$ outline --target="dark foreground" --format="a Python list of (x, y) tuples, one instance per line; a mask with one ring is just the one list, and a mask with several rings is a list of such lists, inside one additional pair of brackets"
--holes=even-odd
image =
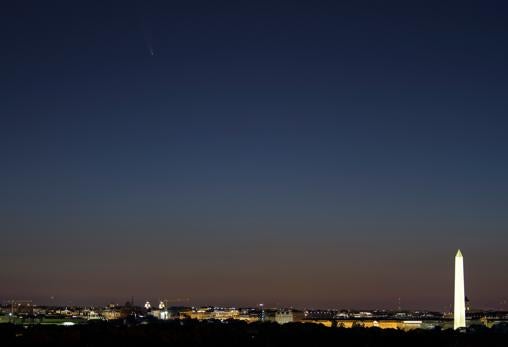
[(313, 324), (288, 324), (281, 326), (269, 323), (256, 323), (248, 324), (238, 321), (218, 322), (172, 321), (165, 323), (156, 323), (145, 325), (126, 326), (122, 324), (98, 323), (71, 327), (38, 325), (27, 327), (6, 324), (0, 325), (0, 346), (7, 346), (134, 346), (247, 346), (289, 346), (293, 347), (304, 346), (308, 347), (319, 346), (444, 346), (508, 346), (508, 334), (503, 326), (496, 329), (477, 328), (467, 332), (441, 331), (424, 331), (418, 330), (407, 332), (390, 330), (355, 328), (351, 329), (331, 328)]

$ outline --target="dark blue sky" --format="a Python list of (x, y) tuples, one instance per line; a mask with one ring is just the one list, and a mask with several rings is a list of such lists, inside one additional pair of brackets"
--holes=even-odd
[(502, 1), (406, 1), (402, 2), (378, 1), (234, 1), (96, 1), (23, 1), (0, 5), (0, 156), (0, 230), (2, 241), (0, 299), (29, 297), (44, 303), (53, 295), (56, 302), (98, 303), (129, 298), (189, 297), (194, 304), (258, 304), (347, 307), (395, 307), (400, 296), (403, 306), (446, 309), (452, 300), (452, 261), (457, 248), (464, 250), (467, 294), (478, 307), (500, 307), (508, 285), (508, 135), (508, 6)]

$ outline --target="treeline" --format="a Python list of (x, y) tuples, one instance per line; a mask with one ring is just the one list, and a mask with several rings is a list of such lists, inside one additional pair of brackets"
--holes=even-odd
[(431, 330), (417, 330), (406, 332), (398, 330), (371, 328), (328, 328), (320, 325), (297, 323), (282, 325), (271, 323), (253, 323), (249, 324), (239, 321), (228, 321), (224, 322), (212, 321), (177, 320), (166, 322), (155, 322), (148, 324), (133, 324), (123, 321), (111, 323), (101, 322), (69, 327), (37, 325), (26, 327), (8, 324), (0, 324), (0, 346), (88, 346), (173, 346), (178, 347), (205, 346), (209, 347), (220, 346), (261, 346), (266, 347), (287, 346), (296, 347), (333, 346), (362, 347), (373, 346), (408, 347), (428, 346), (432, 347), (445, 346), (477, 347), (494, 346), (508, 346), (508, 333), (503, 326), (491, 329), (477, 327), (466, 332)]

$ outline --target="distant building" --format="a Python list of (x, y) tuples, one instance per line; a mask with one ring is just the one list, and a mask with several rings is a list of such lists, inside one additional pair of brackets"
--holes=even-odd
[(304, 313), (304, 319), (309, 320), (329, 320), (334, 319), (337, 313), (336, 311), (332, 310), (306, 310)]
[(206, 308), (194, 308), (190, 310), (180, 312), (180, 318), (187, 318), (200, 320), (215, 319), (219, 320), (236, 319), (240, 318), (240, 313), (238, 309), (232, 308), (204, 307)]
[(244, 308), (239, 311), (239, 316), (235, 319), (241, 320), (247, 322), (255, 322), (260, 320), (260, 315), (257, 309), (253, 308)]
[(125, 311), (115, 308), (108, 308), (102, 311), (102, 316), (107, 320), (114, 320), (124, 318), (128, 315), (125, 312)]
[(81, 316), (88, 320), (99, 320), (102, 318), (98, 313), (98, 312), (92, 309), (86, 309), (86, 308), (81, 311)]
[(239, 310), (233, 308), (227, 309), (228, 308), (224, 308), (220, 309), (214, 309), (214, 319), (223, 320), (232, 319), (236, 319), (238, 318), (240, 314)]
[(170, 311), (166, 309), (162, 309), (161, 311), (160, 309), (160, 317), (158, 317), (162, 320), (168, 320), (174, 318), (174, 316), (171, 311)]
[(33, 313), (34, 305), (33, 305), (31, 300), (11, 300), (10, 303), (10, 312), (11, 314), (22, 315), (32, 315)]
[(284, 324), (293, 322), (293, 314), (291, 310), (286, 310), (284, 311), (279, 311), (275, 312), (275, 322), (279, 324)]
[(279, 324), (284, 324), (289, 323), (294, 321), (293, 311), (289, 310), (268, 310), (266, 311), (265, 312), (265, 321), (271, 322), (275, 322)]
[(372, 312), (369, 312), (364, 311), (356, 313), (353, 314), (353, 318), (372, 318), (373, 316)]

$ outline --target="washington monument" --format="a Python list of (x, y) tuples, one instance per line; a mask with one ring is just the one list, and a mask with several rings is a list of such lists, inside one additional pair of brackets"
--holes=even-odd
[(465, 310), (465, 301), (464, 278), (463, 257), (461, 252), (459, 248), (455, 257), (455, 273), (454, 296), (454, 329), (464, 328), (466, 327)]

